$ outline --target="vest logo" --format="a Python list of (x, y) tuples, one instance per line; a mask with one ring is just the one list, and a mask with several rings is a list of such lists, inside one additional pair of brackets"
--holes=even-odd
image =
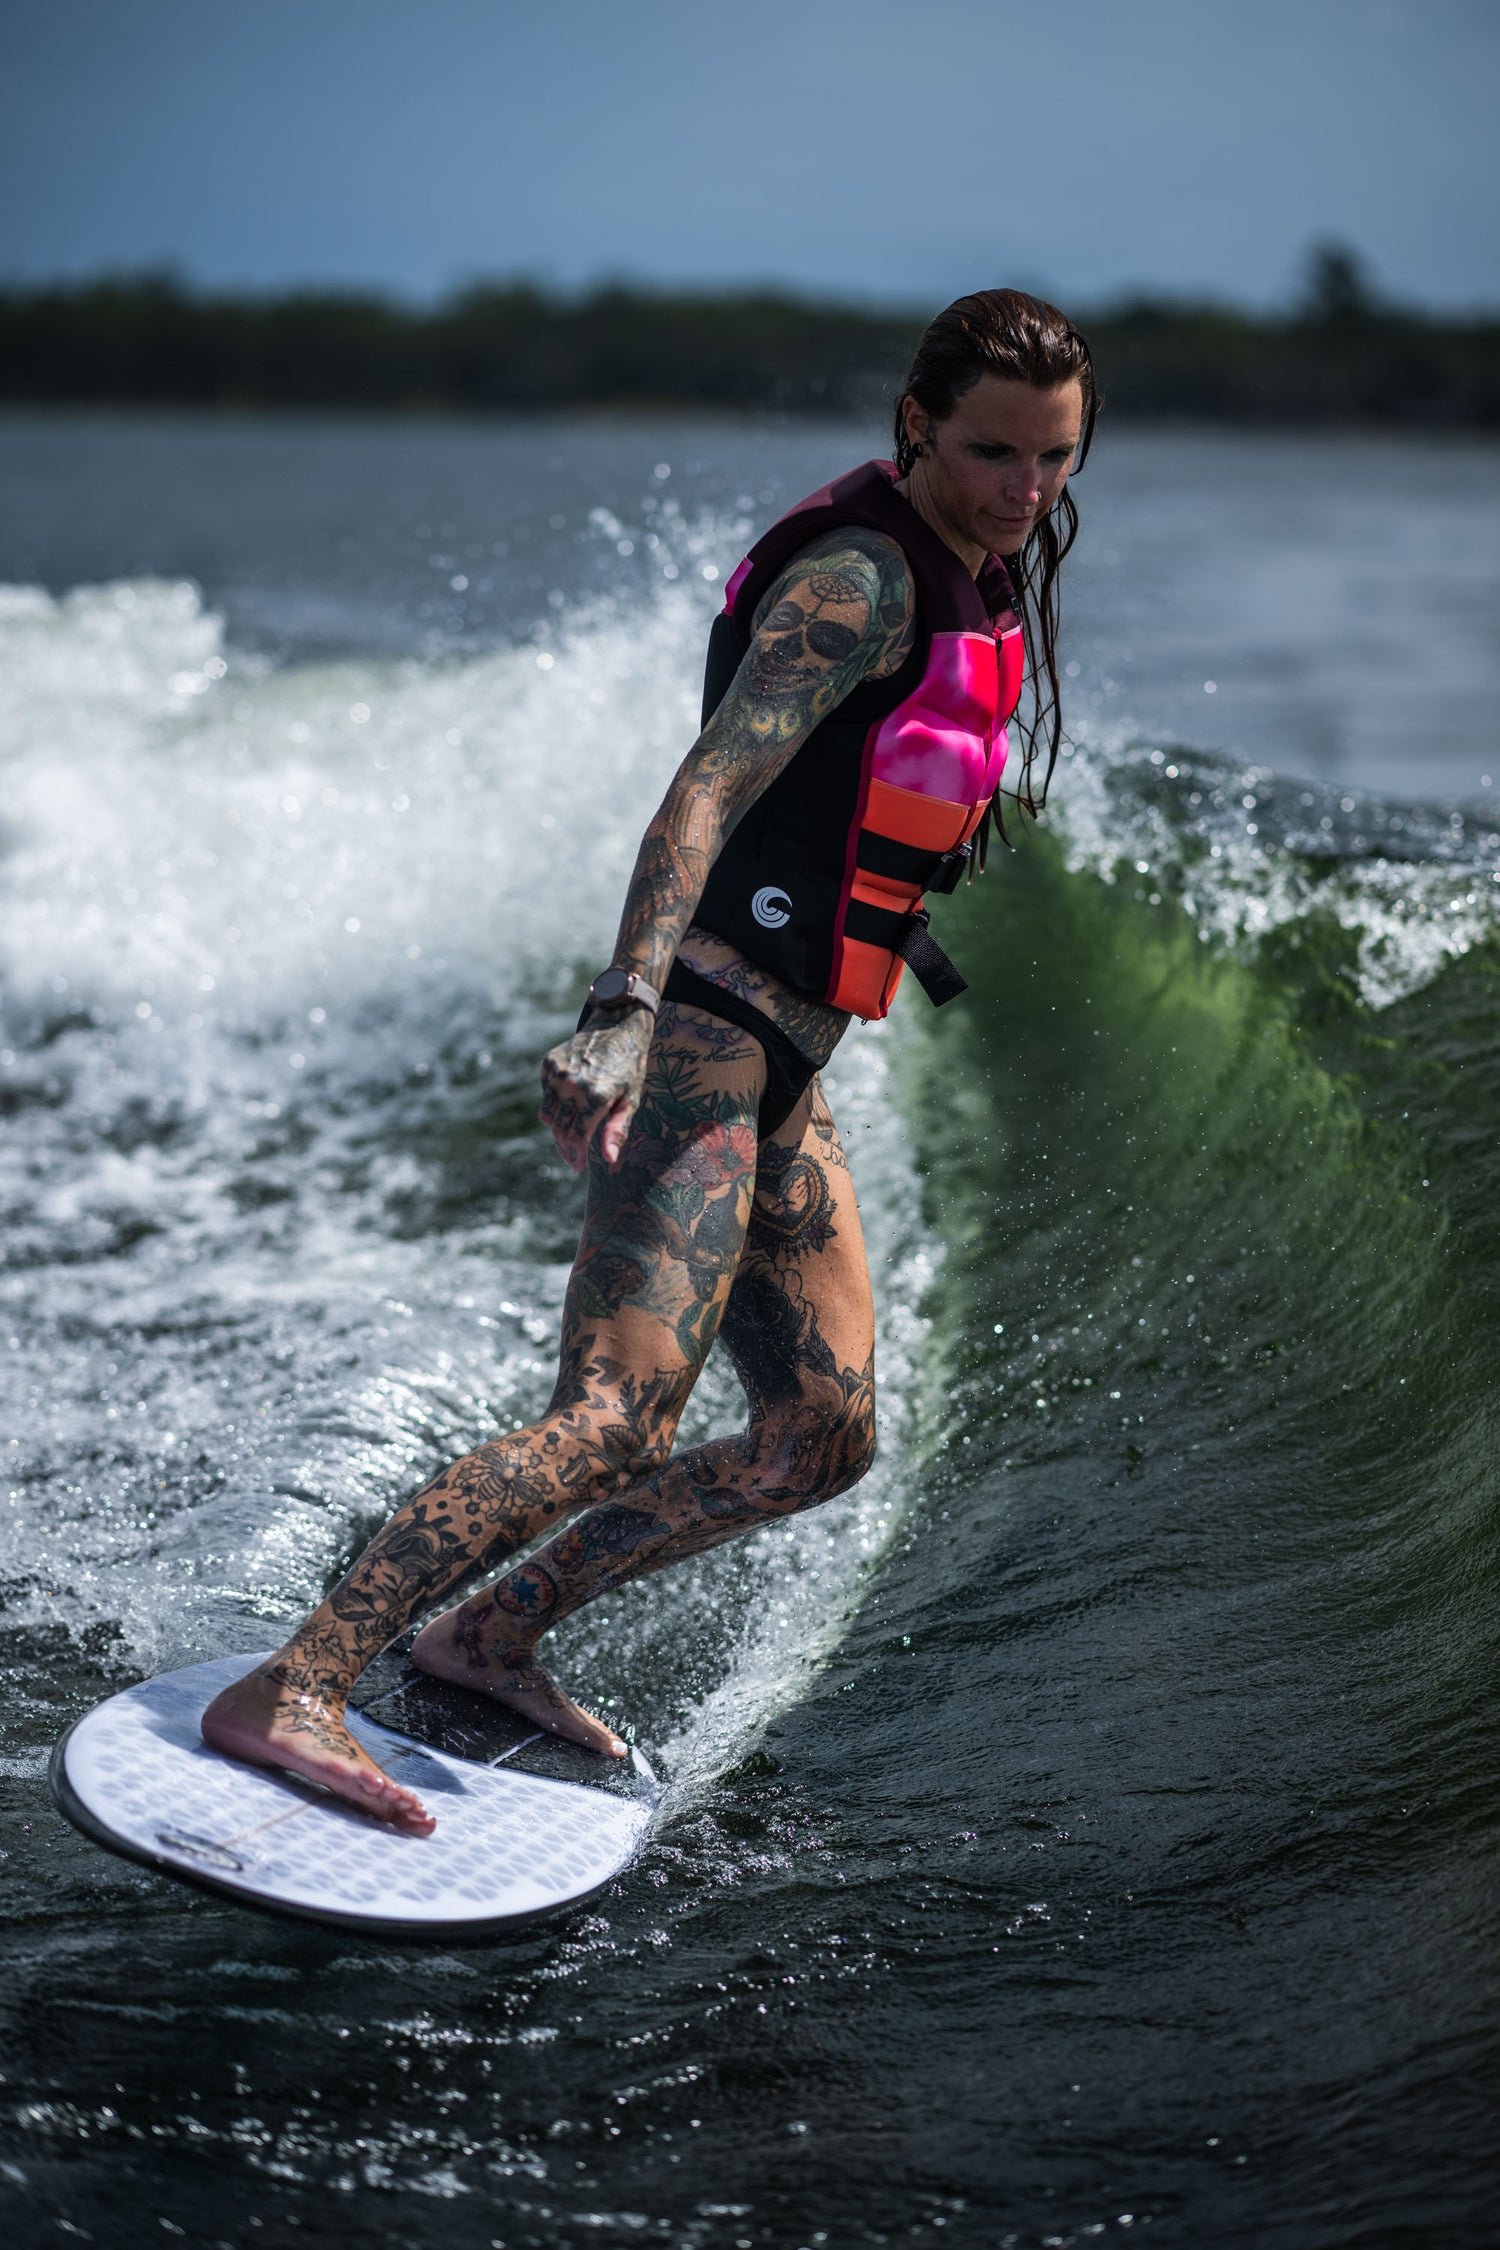
[(755, 893), (751, 902), (752, 915), (760, 926), (770, 929), (782, 927), (791, 919), (792, 903), (787, 893), (774, 887), (763, 887)]

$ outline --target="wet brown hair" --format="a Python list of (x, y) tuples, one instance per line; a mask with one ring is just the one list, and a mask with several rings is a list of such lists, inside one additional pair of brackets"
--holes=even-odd
[[(958, 298), (931, 322), (920, 341), (895, 408), (895, 459), (901, 477), (908, 476), (917, 454), (905, 428), (905, 402), (911, 397), (940, 425), (985, 373), (1050, 391), (1075, 380), (1081, 384), (1084, 412), (1074, 474), (1088, 457), (1100, 401), (1088, 342), (1054, 305), (1017, 289), (993, 289)], [(1033, 710), (1021, 727), (1025, 748), (1016, 799), (1032, 815), (1045, 803), (1062, 733), (1056, 646), (1060, 609), (1059, 569), (1077, 534), (1078, 516), (1067, 485), (1052, 509), (1036, 523), (1017, 556), (1003, 558), (1017, 591), (1025, 634)], [(1037, 793), (1032, 774), (1040, 745), (1045, 748), (1047, 766)]]

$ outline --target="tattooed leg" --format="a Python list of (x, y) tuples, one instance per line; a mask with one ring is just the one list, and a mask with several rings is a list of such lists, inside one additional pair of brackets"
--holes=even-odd
[[(269, 1663), (217, 1699), (203, 1718), (205, 1740), (229, 1754), (298, 1772), (397, 1825), (425, 1834), (433, 1825), (414, 1797), (379, 1772), (343, 1724), (347, 1694), (370, 1658), (440, 1601), (489, 1575), (522, 1546), (588, 1505), (625, 1488), (665, 1460), (680, 1413), (712, 1342), (736, 1271), (750, 1213), (756, 1162), (755, 1115), (765, 1078), (763, 1051), (749, 1035), (689, 1009), (663, 1008), (641, 1102), (618, 1168), (592, 1161), (584, 1228), (567, 1295), (559, 1378), (548, 1414), (539, 1425), (488, 1444), (440, 1474), (396, 1514), (315, 1612)], [(414, 1654), (424, 1669), (450, 1671), (447, 1655), (431, 1631), (420, 1636)], [(622, 1752), (608, 1729), (589, 1721), (596, 1748)]]
[[(591, 1209), (575, 1277), (564, 1350), (588, 1348), (638, 1384), (689, 1385), (713, 1340), (739, 1256), (755, 1167), (754, 1117), (766, 1071), (756, 1042), (691, 1010), (663, 1008), (647, 1056), (639, 1020), (590, 1026), (546, 1058), (544, 1111), (570, 1164), (605, 1141), (619, 1160), (611, 1193), (591, 1152)], [(661, 989), (723, 839), (832, 709), (863, 680), (899, 671), (915, 636), (914, 586), (901, 547), (883, 535), (852, 527), (821, 538), (788, 564), (758, 609), (752, 641), (731, 689), (680, 768), (642, 841), (613, 958)], [(531, 1460), (471, 1457), (410, 1502), (273, 1662), (210, 1707), (203, 1731), (216, 1746), (254, 1761), (293, 1768), (408, 1829), (432, 1826), (415, 1799), (376, 1771), (342, 1725), (347, 1688), (371, 1655), (435, 1602), (495, 1566), (524, 1539), (599, 1495), (589, 1442), (570, 1450), (560, 1428), (536, 1433), (541, 1483), (530, 1486)], [(805, 1053), (838, 1036), (843, 1017), (797, 1009)], [(863, 1359), (829, 1346), (849, 1382)], [(819, 1300), (808, 1339), (831, 1315)], [(788, 1298), (810, 1305), (803, 1276)], [(623, 1152), (615, 1144), (637, 1104)]]
[(541, 1635), (596, 1595), (843, 1491), (865, 1473), (874, 1456), (873, 1314), (857, 1210), (836, 1131), (816, 1081), (775, 1141), (764, 1144), (747, 1240), (720, 1330), (747, 1393), (751, 1415), (745, 1435), (694, 1447), (622, 1493), (596, 1503), (494, 1586), (433, 1623), (423, 1635), (443, 1676), (483, 1689), (556, 1732), (597, 1747), (605, 1730), (569, 1699), (534, 1656)]

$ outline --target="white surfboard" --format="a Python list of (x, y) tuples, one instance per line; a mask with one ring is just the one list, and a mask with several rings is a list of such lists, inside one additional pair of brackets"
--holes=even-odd
[(439, 1824), (430, 1837), (405, 1836), (297, 1778), (235, 1763), (204, 1745), (198, 1728), (203, 1709), (225, 1686), (266, 1660), (264, 1654), (220, 1659), (148, 1680), (107, 1700), (75, 1723), (53, 1752), (51, 1783), (60, 1810), (92, 1841), (170, 1875), (252, 1906), (381, 1935), (444, 1939), (491, 1934), (589, 1898), (621, 1873), (642, 1845), (658, 1795), (655, 1777), (639, 1751), (617, 1762), (560, 1742), (478, 1695), (412, 1675), (349, 1718), (351, 1730), (382, 1768), (416, 1791)]

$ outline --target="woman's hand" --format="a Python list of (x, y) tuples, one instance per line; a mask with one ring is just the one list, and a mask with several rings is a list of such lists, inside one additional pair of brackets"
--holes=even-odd
[(598, 1014), (578, 1032), (546, 1054), (542, 1067), (543, 1097), (540, 1116), (550, 1129), (560, 1155), (573, 1172), (582, 1172), (596, 1132), (604, 1161), (611, 1170), (617, 1167), (641, 1093), (656, 1019), (647, 1008), (632, 1005), (616, 1014)]

